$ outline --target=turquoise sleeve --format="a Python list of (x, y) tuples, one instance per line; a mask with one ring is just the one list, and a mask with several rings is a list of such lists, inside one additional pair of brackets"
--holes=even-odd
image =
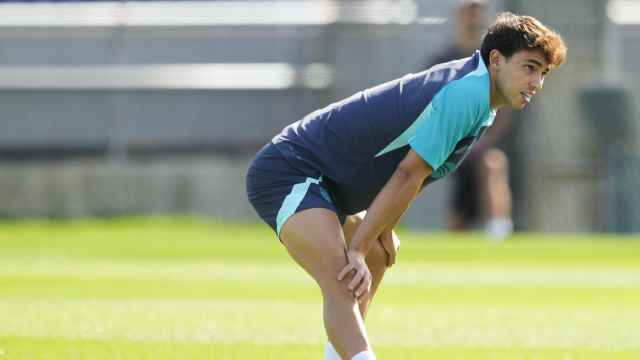
[(480, 112), (478, 90), (466, 84), (464, 79), (450, 83), (438, 92), (427, 107), (420, 115), (417, 121), (421, 124), (409, 142), (410, 146), (435, 170), (441, 166), (450, 155), (459, 141), (467, 136), (473, 129)]

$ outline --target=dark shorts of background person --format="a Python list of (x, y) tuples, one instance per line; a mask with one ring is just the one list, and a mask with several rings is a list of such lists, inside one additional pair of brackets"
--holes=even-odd
[(453, 207), (453, 211), (455, 215), (460, 217), (467, 226), (471, 226), (476, 221), (480, 220), (481, 213), (480, 204), (480, 196), (479, 192), (481, 187), (479, 170), (476, 163), (471, 161), (464, 161), (454, 174), (453, 178), (454, 186), (452, 197)]
[(253, 160), (247, 172), (246, 179), (246, 189), (249, 201), (261, 219), (267, 223), (276, 233), (279, 237), (281, 227), (291, 215), (304, 210), (314, 208), (323, 208), (328, 209), (336, 213), (341, 224), (344, 224), (347, 215), (335, 207), (332, 193), (320, 171), (308, 169), (302, 170), (291, 165), (278, 149), (270, 142), (261, 149)]

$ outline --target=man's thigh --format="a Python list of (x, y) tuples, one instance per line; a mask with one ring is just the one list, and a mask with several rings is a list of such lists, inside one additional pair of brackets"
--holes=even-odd
[[(339, 219), (334, 211), (324, 208), (311, 208), (296, 213), (289, 218), (283, 226), (280, 233), (280, 239), (292, 258), (300, 265), (318, 282), (321, 287), (338, 285), (337, 275), (347, 263), (345, 239)], [(346, 287), (342, 286), (345, 291)]]

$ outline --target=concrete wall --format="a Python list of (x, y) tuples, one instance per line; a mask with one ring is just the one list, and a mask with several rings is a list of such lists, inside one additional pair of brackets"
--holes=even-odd
[(75, 160), (58, 163), (46, 162), (33, 162), (26, 164), (0, 164), (0, 197), (2, 201), (0, 216), (9, 218), (24, 217), (53, 217), (58, 218), (96, 216), (111, 216), (133, 214), (199, 214), (226, 219), (254, 219), (255, 214), (246, 200), (244, 177), (249, 158), (243, 157), (200, 156), (185, 158), (164, 158), (156, 160), (134, 160), (126, 162), (111, 162), (107, 160)]

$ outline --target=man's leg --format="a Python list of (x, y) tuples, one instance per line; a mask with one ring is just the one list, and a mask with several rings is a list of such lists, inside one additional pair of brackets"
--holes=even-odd
[(346, 246), (344, 235), (337, 216), (333, 211), (321, 208), (313, 208), (302, 211), (291, 216), (285, 223), (280, 232), (280, 239), (293, 259), (305, 269), (316, 281), (320, 287), (323, 297), (323, 311), (325, 328), (329, 339), (343, 359), (350, 359), (355, 356), (371, 349), (361, 314), (355, 299), (344, 283), (337, 280), (337, 275), (347, 263), (345, 252)]
[[(372, 280), (371, 289), (367, 295), (359, 302), (360, 311), (363, 318), (366, 318), (368, 308), (374, 297), (387, 269), (387, 255), (382, 245), (379, 241), (375, 241), (365, 259), (366, 262), (372, 276)], [(348, 216), (343, 227), (344, 234), (347, 244), (349, 244), (357, 228), (362, 222), (365, 213), (363, 212), (355, 215)]]
[(491, 236), (496, 239), (502, 239), (508, 236), (513, 231), (512, 213), (512, 201), (508, 178), (508, 161), (506, 156), (500, 149), (489, 149), (484, 155), (481, 162), (482, 166), (481, 170), (483, 175), (484, 212), (486, 217), (485, 224), (485, 231)]
[[(365, 259), (372, 276), (372, 283), (370, 292), (359, 302), (359, 308), (362, 318), (365, 319), (369, 307), (373, 299), (382, 280), (387, 267), (387, 255), (383, 247), (378, 240), (376, 241), (367, 255)], [(347, 244), (349, 244), (358, 227), (362, 222), (365, 212), (349, 216), (348, 215), (343, 226), (343, 231)], [(341, 360), (332, 344), (329, 341), (325, 346), (325, 353), (324, 360)]]
[(479, 202), (477, 196), (479, 184), (478, 182), (479, 176), (477, 169), (478, 166), (470, 160), (463, 162), (457, 171), (452, 176), (451, 195), (451, 206), (448, 221), (449, 230), (454, 231), (469, 231), (473, 226), (473, 222), (479, 211)]

